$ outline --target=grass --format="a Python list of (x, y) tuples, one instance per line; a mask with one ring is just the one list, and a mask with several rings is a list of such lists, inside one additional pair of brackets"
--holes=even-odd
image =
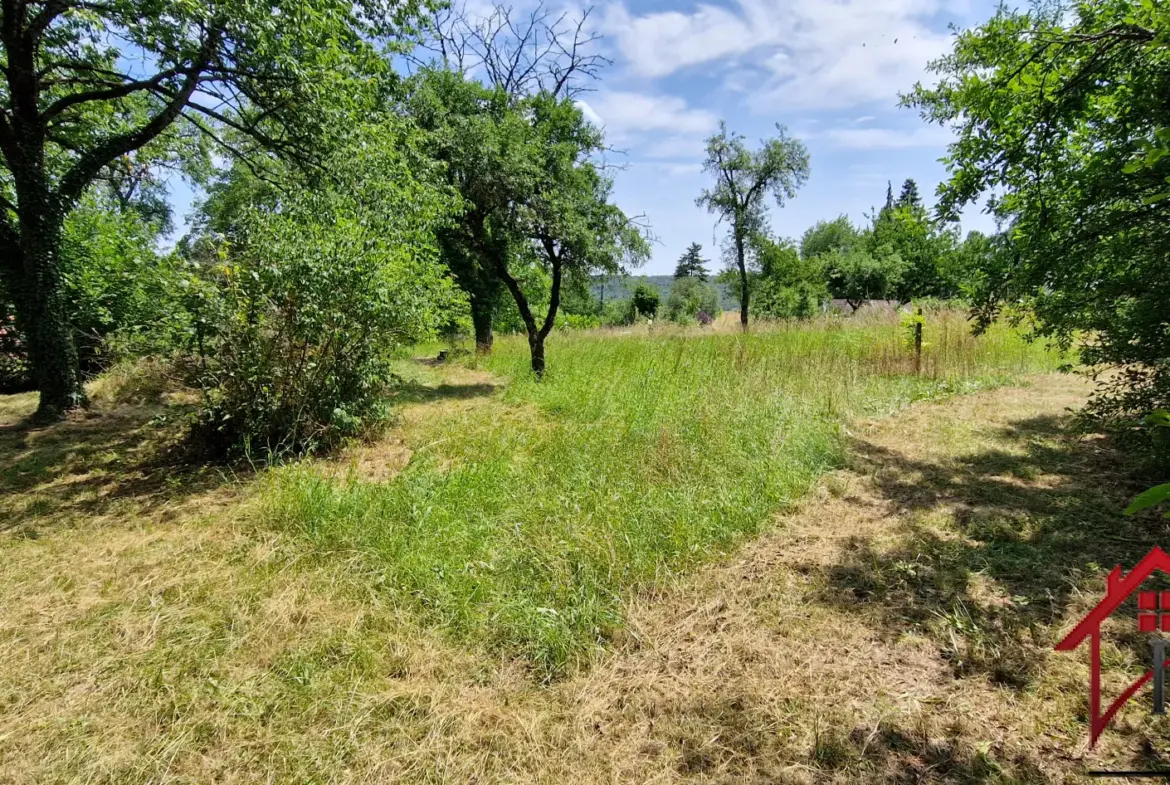
[[(916, 379), (897, 324), (846, 322), (752, 334), (640, 332), (559, 336), (546, 384), (526, 379), (524, 345), (503, 341), (485, 368), (409, 361), (403, 369), (414, 380), (397, 395), (400, 421), (379, 439), (297, 466), (241, 475), (169, 462), (177, 402), (128, 372), (93, 385), (94, 408), (48, 428), (29, 423), (34, 396), (0, 396), (0, 758), (0, 783), (391, 782), (775, 782), (1072, 783), (1090, 770), (1170, 767), (1170, 735), (1165, 718), (1148, 717), (1148, 696), (1131, 701), (1093, 752), (1086, 751), (1087, 652), (1055, 653), (1050, 647), (1102, 594), (1104, 572), (1116, 562), (1129, 566), (1170, 531), (1157, 514), (1127, 518), (1119, 510), (1150, 478), (1135, 477), (1115, 444), (1071, 431), (1069, 410), (1082, 404), (1087, 386), (1066, 374), (1021, 375), (1056, 362), (1004, 332), (973, 341), (958, 324), (933, 317), (923, 378)], [(1105, 694), (1115, 695), (1144, 669), (1146, 651), (1130, 620), (1117, 619), (1103, 648)], [(522, 608), (550, 607), (546, 625), (534, 629)], [(329, 502), (306, 517), (309, 489)], [(715, 523), (700, 521), (692, 503), (721, 514)], [(807, 446), (791, 464), (782, 455), (790, 444)], [(591, 613), (612, 627), (586, 628)]]
[(888, 415), (912, 402), (1003, 384), (1026, 373), (1053, 369), (1057, 358), (1002, 328), (975, 340), (957, 316), (939, 313), (928, 321), (922, 375), (915, 375), (903, 328), (893, 321), (820, 323), (748, 334), (558, 335), (550, 343), (551, 369), (540, 383), (526, 372), (526, 346), (520, 339), (501, 339), (483, 368), (509, 381), (501, 393), (479, 386), (467, 397), (451, 386), (447, 394), (468, 400), (484, 394), (499, 396), (492, 406), (463, 406), (439, 413), (405, 436), (410, 462), (391, 480), (374, 482), (355, 473), (341, 481), (311, 464), (285, 468), (268, 476), (257, 511), (266, 524), (307, 542), (321, 559), (338, 556), (394, 602), (474, 646), (527, 660), (542, 679), (561, 676), (613, 637), (621, 625), (624, 597), (668, 582), (697, 563), (718, 558), (804, 496), (818, 476), (842, 461), (845, 429), (859, 418)]

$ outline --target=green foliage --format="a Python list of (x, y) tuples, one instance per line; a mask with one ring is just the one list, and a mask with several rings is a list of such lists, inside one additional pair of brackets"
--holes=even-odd
[(772, 194), (778, 206), (783, 206), (785, 199), (791, 199), (809, 176), (808, 152), (803, 143), (787, 136), (786, 129), (777, 123), (777, 137), (764, 140), (759, 150), (749, 150), (743, 137), (728, 130), (725, 123), (721, 122), (719, 131), (707, 140), (704, 171), (715, 177), (715, 185), (701, 193), (695, 203), (729, 222), (734, 260), (740, 274), (741, 323), (746, 329), (750, 305), (750, 286), (747, 265), (747, 244), (750, 237), (765, 232), (767, 195)]
[(632, 298), (627, 298), (618, 300), (612, 300), (606, 304), (602, 316), (602, 325), (611, 327), (632, 325), (636, 319), (636, 312)]
[(162, 5), (144, 0), (115, 0), (106, 4), (64, 0), (33, 9), (13, 6), (5, 10), (2, 59), (7, 77), (0, 85), (0, 198), (0, 272), (6, 290), (21, 294), (14, 299), (40, 397), (39, 415), (50, 418), (84, 402), (70, 321), (76, 316), (66, 295), (62, 247), (65, 219), (95, 182), (103, 176), (119, 187), (138, 178), (139, 167), (167, 159), (199, 135), (262, 168), (273, 154), (309, 165), (323, 160), (322, 152), (348, 135), (354, 120), (387, 85), (388, 63), (379, 50), (400, 51), (398, 37), (410, 32), (419, 10), (417, 3), (373, 0), (356, 5), (336, 0), (227, 4), (199, 1)]
[(636, 313), (642, 316), (652, 318), (656, 315), (660, 302), (659, 294), (656, 288), (641, 283), (636, 285), (632, 294), (631, 303)]
[(692, 277), (678, 278), (673, 284), (666, 302), (665, 317), (671, 321), (682, 324), (695, 324), (697, 315), (702, 312), (711, 317), (716, 317), (721, 313), (718, 290), (711, 284)]
[(709, 274), (706, 266), (706, 261), (702, 256), (702, 245), (693, 242), (679, 259), (674, 272), (674, 278), (694, 277), (704, 281), (708, 280)]
[(156, 252), (157, 225), (150, 223), (137, 210), (124, 210), (104, 199), (89, 195), (66, 219), (62, 247), (65, 292), (83, 368), (92, 371), (103, 366), (109, 341), (117, 332), (120, 345), (166, 350), (166, 346), (156, 346), (151, 340), (159, 334), (159, 327), (170, 322), (181, 307), (178, 297), (180, 282), (185, 275), (181, 261), (173, 255), (161, 255)]
[(409, 148), (410, 140), (391, 135), (384, 146), (355, 151), (333, 163), (337, 183), (285, 199), (278, 211), (254, 206), (237, 217), (221, 263), (204, 280), (193, 278), (187, 297), (193, 321), (190, 343), (196, 354), (187, 364), (193, 385), (202, 390), (203, 402), (198, 432), (216, 451), (245, 451), (267, 456), (310, 451), (378, 424), (386, 412), (392, 355), (402, 346), (428, 339), (450, 323), (453, 311), (466, 306), (438, 261), (432, 233), (448, 206), (432, 188), (415, 180), (399, 145)]
[(826, 269), (832, 294), (836, 297), (846, 300), (855, 308), (867, 299), (890, 299), (894, 296), (906, 270), (906, 264), (890, 246), (881, 246), (872, 251), (860, 246), (854, 246), (819, 257)]
[(758, 236), (752, 239), (752, 252), (758, 270), (755, 276), (752, 306), (754, 314), (772, 318), (808, 318), (821, 313), (829, 295), (824, 268), (820, 258), (803, 259), (794, 244), (788, 241), (776, 242), (766, 237)]
[(844, 251), (864, 243), (864, 233), (855, 227), (846, 215), (842, 215), (831, 221), (821, 220), (808, 229), (802, 237), (800, 245), (800, 256), (806, 260), (811, 260), (833, 252)]
[(1170, 404), (1170, 336), (1165, 317), (1166, 292), (1170, 290), (1170, 200), (1166, 200), (1170, 161), (1166, 155), (1170, 110), (1163, 98), (1170, 90), (1170, 14), (1163, 3), (1106, 0), (1049, 6), (1039, 5), (1025, 13), (1002, 9), (983, 26), (957, 34), (953, 53), (932, 65), (939, 81), (933, 86), (919, 86), (905, 99), (929, 120), (952, 125), (959, 135), (947, 154), (952, 176), (942, 189), (941, 212), (947, 218), (989, 193), (992, 212), (1010, 228), (1004, 252), (994, 254), (980, 273), (973, 293), (981, 323), (989, 323), (1003, 309), (1029, 314), (1036, 334), (1079, 349), (1083, 364), (1121, 367), (1100, 390), (1091, 407), (1097, 423), (1127, 432), (1140, 425), (1142, 414)]
[[(450, 71), (425, 69), (412, 82), (406, 106), (429, 134), (428, 151), (445, 166), (448, 183), (461, 199), (453, 232), (481, 272), (488, 271), (502, 282), (512, 296), (516, 313), (530, 338), (533, 371), (539, 375), (545, 370), (544, 341), (555, 323), (566, 281), (589, 281), (595, 273), (616, 273), (645, 260), (650, 249), (642, 232), (610, 200), (612, 182), (592, 159), (603, 147), (601, 131), (587, 121), (574, 101), (547, 93), (517, 97), (500, 88), (489, 88)], [(523, 281), (535, 266), (548, 278), (546, 305), (538, 302)]]

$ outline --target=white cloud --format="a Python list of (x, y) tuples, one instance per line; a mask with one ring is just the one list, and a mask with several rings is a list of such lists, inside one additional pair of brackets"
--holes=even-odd
[(748, 91), (755, 109), (790, 108), (814, 109), (847, 107), (874, 101), (895, 102), (897, 91), (908, 89), (924, 75), (926, 64), (949, 49), (949, 35), (933, 31), (926, 21), (943, 9), (942, 0), (738, 0), (733, 8), (704, 4), (687, 13), (671, 11), (634, 15), (620, 2), (608, 9), (602, 23), (635, 76), (657, 78), (708, 62), (729, 68), (728, 87)]
[(863, 124), (872, 121), (876, 119), (873, 115), (867, 115), (856, 118), (853, 122), (856, 124)]
[(832, 129), (824, 132), (823, 137), (833, 142), (838, 146), (853, 149), (900, 149), (926, 147), (943, 147), (954, 139), (953, 135), (948, 129), (932, 125), (906, 130), (879, 128), (851, 129)]
[(717, 117), (709, 111), (688, 108), (684, 100), (677, 97), (621, 91), (608, 91), (591, 96), (589, 108), (608, 130), (620, 134), (657, 131), (663, 131), (675, 134), (703, 134), (714, 128), (717, 123)]

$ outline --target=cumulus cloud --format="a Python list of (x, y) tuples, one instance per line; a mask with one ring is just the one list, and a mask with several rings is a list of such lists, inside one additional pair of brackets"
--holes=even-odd
[(846, 107), (873, 101), (894, 102), (898, 89), (907, 89), (924, 74), (926, 64), (949, 49), (949, 35), (932, 30), (927, 21), (942, 9), (941, 0), (738, 0), (734, 8), (703, 4), (688, 12), (667, 11), (633, 15), (622, 2), (609, 7), (602, 24), (633, 74), (657, 79), (706, 62), (728, 66), (730, 87), (751, 85), (751, 100), (756, 109), (785, 108), (821, 109)]
[(670, 96), (621, 91), (608, 91), (591, 96), (588, 105), (589, 109), (609, 131), (620, 133), (663, 131), (679, 134), (703, 134), (714, 128), (717, 123), (717, 117), (709, 111), (689, 108), (682, 98)]

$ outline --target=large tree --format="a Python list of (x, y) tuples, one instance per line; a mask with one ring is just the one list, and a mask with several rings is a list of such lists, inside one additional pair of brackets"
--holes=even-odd
[(265, 151), (306, 157), (322, 129), (334, 118), (331, 109), (354, 88), (344, 77), (358, 68), (367, 70), (382, 62), (370, 41), (393, 33), (413, 16), (414, 4), (369, 0), (356, 4), (334, 0), (270, 0), (253, 4), (204, 0), (161, 6), (148, 0), (1, 0), (0, 29), (4, 77), (0, 84), (0, 273), (15, 296), (19, 326), (27, 337), (29, 358), (40, 395), (39, 416), (52, 417), (84, 402), (68, 309), (62, 293), (61, 244), (64, 219), (103, 170), (184, 124), (218, 138), (229, 127)]
[(952, 126), (959, 136), (947, 153), (952, 176), (941, 188), (940, 210), (945, 218), (986, 195), (991, 210), (1007, 228), (1005, 252), (993, 254), (978, 279), (977, 311), (985, 324), (1006, 306), (1034, 314), (1037, 333), (1079, 348), (1084, 363), (1120, 366), (1129, 372), (1110, 377), (1123, 385), (1098, 398), (1098, 406), (1119, 415), (1170, 403), (1170, 335), (1166, 306), (1170, 283), (1170, 108), (1170, 11), (1164, 3), (1099, 0), (1068, 5), (1043, 5), (1024, 13), (1002, 9), (984, 25), (957, 35), (953, 52), (933, 65), (937, 84), (917, 87), (905, 102), (920, 109), (926, 119)]
[[(482, 14), (460, 3), (444, 5), (435, 10), (416, 51), (409, 57), (420, 69), (419, 79), (434, 81), (430, 73), (439, 68), (467, 80), (477, 80), (493, 92), (497, 111), (542, 94), (572, 98), (610, 61), (594, 49), (599, 36), (586, 28), (592, 9), (587, 7), (578, 14), (555, 13), (541, 2), (523, 12), (498, 3)], [(474, 211), (467, 211), (456, 220), (456, 225), (440, 234), (441, 255), (460, 287), (468, 294), (478, 354), (490, 353), (493, 341), (493, 322), (506, 287), (491, 259), (465, 240), (478, 229), (473, 224), (482, 218)], [(426, 113), (422, 122), (429, 122), (435, 115)]]
[[(429, 131), (431, 154), (444, 165), (448, 182), (460, 199), (459, 217), (448, 230), (454, 241), (476, 255), (478, 269), (486, 269), (511, 294), (529, 339), (532, 369), (539, 377), (545, 370), (545, 340), (553, 328), (565, 284), (586, 284), (594, 273), (615, 273), (644, 260), (649, 250), (641, 229), (610, 202), (610, 180), (592, 157), (602, 150), (602, 132), (586, 121), (579, 107), (570, 99), (549, 92), (518, 99), (501, 87), (488, 87), (447, 69), (427, 69), (416, 77), (409, 105), (414, 116)], [(548, 302), (541, 315), (523, 285), (525, 268), (539, 266), (548, 276)]]
[(783, 206), (785, 199), (790, 199), (807, 179), (809, 172), (808, 152), (803, 143), (788, 136), (783, 126), (777, 124), (777, 136), (763, 141), (760, 149), (750, 150), (742, 136), (728, 130), (725, 123), (721, 122), (719, 131), (707, 140), (704, 170), (715, 177), (715, 186), (704, 190), (695, 202), (730, 223), (732, 246), (740, 280), (740, 318), (743, 329), (748, 327), (750, 295), (746, 256), (748, 240), (754, 234), (763, 232), (766, 225), (766, 200), (769, 193), (773, 195), (778, 206)]

